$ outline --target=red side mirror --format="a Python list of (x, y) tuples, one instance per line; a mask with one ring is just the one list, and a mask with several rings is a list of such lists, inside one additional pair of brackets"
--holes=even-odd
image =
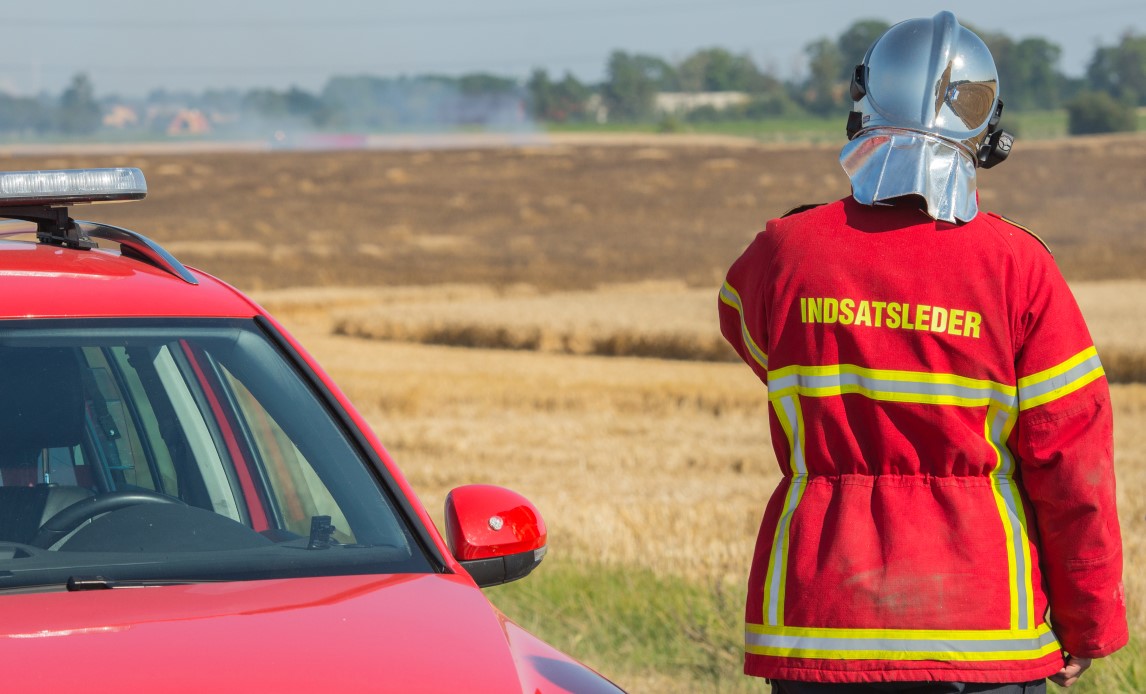
[(452, 553), (480, 586), (496, 585), (524, 577), (538, 565), (545, 554), (547, 537), (545, 524), (535, 506), (521, 495), (505, 488), (489, 485), (468, 485), (451, 490), (445, 502), (446, 538)]

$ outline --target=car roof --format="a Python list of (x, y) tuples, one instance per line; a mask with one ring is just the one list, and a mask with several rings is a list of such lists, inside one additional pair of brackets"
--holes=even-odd
[(261, 313), (257, 306), (230, 286), (204, 273), (188, 269), (198, 284), (193, 284), (171, 272), (139, 259), (106, 248), (78, 249), (29, 241), (0, 239), (0, 318), (107, 317), (251, 317)]

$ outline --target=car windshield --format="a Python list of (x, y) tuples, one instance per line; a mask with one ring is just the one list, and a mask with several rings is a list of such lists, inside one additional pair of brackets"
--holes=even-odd
[(254, 320), (0, 320), (0, 590), (65, 585), (231, 580), (369, 573), (420, 573), (434, 570), (389, 484), (313, 385)]

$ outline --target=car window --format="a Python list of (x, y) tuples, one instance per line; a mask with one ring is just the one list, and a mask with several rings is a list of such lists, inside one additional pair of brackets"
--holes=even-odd
[(257, 469), (264, 471), (273, 506), (283, 528), (298, 534), (306, 534), (310, 532), (311, 519), (317, 516), (328, 516), (332, 519), (334, 536), (342, 542), (354, 542), (354, 537), (345, 518), (332, 495), (315, 472), (313, 467), (282, 428), (242, 383), (226, 369), (222, 368), (225, 384), (232, 395), (235, 409), (239, 414), (252, 449), (251, 453), (259, 458)]
[(315, 390), (252, 320), (3, 321), (0, 325), (0, 587), (59, 584), (80, 573), (123, 579), (219, 580), (347, 573), (426, 572), (432, 567), (382, 479)]
[(106, 468), (117, 488), (136, 487), (178, 495), (178, 481), (167, 449), (158, 433), (158, 423), (151, 401), (123, 347), (89, 347), (81, 350), (88, 395), (88, 418), (105, 456)]

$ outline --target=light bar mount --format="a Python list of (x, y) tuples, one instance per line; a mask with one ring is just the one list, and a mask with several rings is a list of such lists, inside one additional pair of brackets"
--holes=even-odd
[(37, 223), (37, 239), (42, 243), (79, 249), (90, 249), (96, 247), (96, 243), (82, 233), (79, 227), (69, 215), (68, 208), (43, 205), (32, 205), (28, 206), (6, 207), (0, 210), (0, 216)]

